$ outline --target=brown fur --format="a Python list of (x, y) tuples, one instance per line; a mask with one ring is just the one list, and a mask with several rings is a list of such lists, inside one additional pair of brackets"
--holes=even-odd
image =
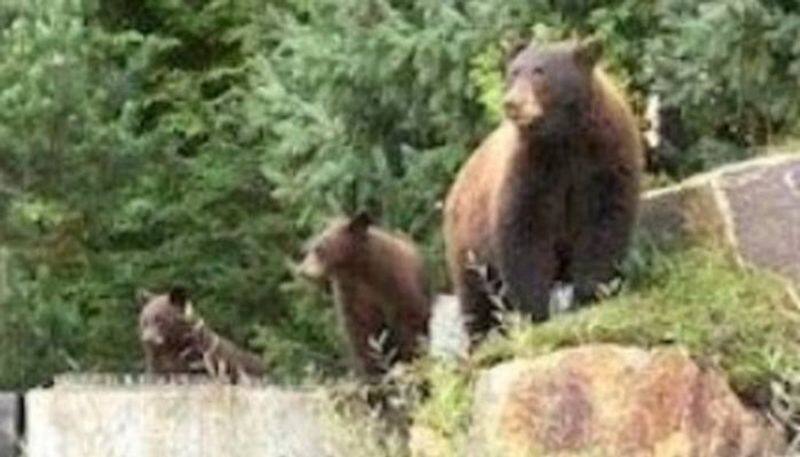
[(624, 256), (637, 211), (642, 148), (636, 122), (623, 96), (601, 69), (593, 67), (597, 56), (590, 45), (561, 43), (540, 48), (532, 46), (522, 51), (511, 64), (506, 97), (506, 119), (477, 149), (459, 172), (446, 200), (444, 227), (448, 266), (464, 311), (469, 317), (469, 333), (483, 333), (493, 325), (491, 302), (487, 298), (482, 281), (468, 266), (469, 253), (473, 252), (478, 262), (488, 264), (505, 284), (510, 302), (539, 321), (548, 318), (549, 293), (556, 280), (574, 282), (578, 299), (593, 297), (599, 283), (612, 279), (615, 265)]
[(166, 374), (204, 372), (216, 378), (237, 382), (246, 377), (261, 377), (267, 372), (261, 358), (253, 353), (241, 349), (206, 326), (203, 320), (195, 315), (182, 290), (176, 289), (167, 294), (157, 295), (149, 295), (143, 299), (143, 304), (139, 317), (139, 336), (145, 355), (146, 370), (151, 373)]
[(329, 281), (332, 287), (340, 318), (347, 335), (356, 370), (367, 376), (380, 374), (385, 369), (369, 340), (379, 338), (384, 330), (389, 330), (390, 341), (397, 349), (397, 359), (407, 361), (414, 356), (420, 338), (427, 335), (431, 299), (427, 287), (424, 262), (413, 243), (404, 237), (387, 232), (371, 225), (365, 214), (351, 219), (336, 219), (313, 241), (298, 272), (307, 278)]
[(229, 340), (221, 336), (206, 326), (203, 320), (195, 317), (190, 319), (194, 322), (190, 342), (191, 352), (196, 352), (201, 355), (206, 372), (213, 377), (236, 382), (249, 377), (263, 377), (266, 371), (263, 361), (258, 355), (240, 348)]

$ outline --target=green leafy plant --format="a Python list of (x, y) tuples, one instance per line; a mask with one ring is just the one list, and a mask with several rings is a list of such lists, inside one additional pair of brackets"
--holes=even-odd
[(518, 39), (597, 35), (606, 43), (606, 65), (626, 86), (639, 110), (647, 92), (659, 91), (680, 108), (691, 128), (693, 147), (680, 156), (679, 175), (754, 154), (750, 146), (773, 142), (798, 130), (799, 7), (790, 1), (698, 2), (471, 0), (459, 2), (329, 0), (235, 1), (11, 0), (0, 4), (0, 253), (0, 387), (29, 387), (63, 370), (141, 370), (133, 292), (141, 287), (159, 290), (177, 282), (188, 286), (197, 308), (220, 333), (262, 351), (277, 375), (295, 381), (309, 371), (333, 375), (341, 373), (341, 346), (328, 295), (310, 292), (286, 267), (301, 254), (302, 244), (331, 216), (366, 208), (388, 228), (405, 231), (418, 241), (429, 260), (433, 282), (440, 291), (449, 288), (442, 259), (441, 202), (461, 163), (500, 118), (504, 49)]

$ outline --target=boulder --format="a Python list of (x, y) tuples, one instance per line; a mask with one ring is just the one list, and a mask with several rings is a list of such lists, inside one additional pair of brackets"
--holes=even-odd
[(727, 166), (689, 179), (678, 185), (648, 192), (643, 197), (639, 223), (640, 233), (659, 244), (669, 243), (703, 236), (733, 249), (740, 263), (767, 269), (782, 275), (793, 283), (795, 289), (800, 283), (800, 154), (789, 154), (764, 157)]
[(593, 345), (564, 350), (532, 360), (518, 360), (499, 365), (483, 373), (477, 384), (472, 414), (473, 421), (467, 454), (474, 457), (501, 456), (604, 456), (703, 457), (770, 456), (783, 455), (784, 437), (760, 415), (745, 408), (717, 371), (699, 366), (682, 350), (671, 348), (648, 351), (611, 345)]

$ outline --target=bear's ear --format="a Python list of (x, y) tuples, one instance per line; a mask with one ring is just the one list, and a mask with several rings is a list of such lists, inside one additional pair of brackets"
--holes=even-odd
[(138, 289), (135, 294), (135, 302), (138, 308), (142, 308), (155, 297), (155, 294), (150, 291), (146, 289)]
[(601, 40), (597, 38), (591, 38), (579, 41), (578, 42), (575, 51), (575, 59), (586, 68), (593, 68), (600, 59), (603, 53), (603, 46)]
[(531, 44), (531, 40), (520, 37), (517, 37), (505, 40), (501, 43), (501, 47), (503, 58), (503, 63), (504, 69), (508, 67), (517, 55)]
[(171, 288), (169, 292), (169, 300), (170, 304), (182, 310), (185, 308), (187, 301), (188, 297), (188, 293), (186, 288), (180, 285), (176, 285)]
[(351, 218), (348, 224), (348, 228), (351, 232), (363, 234), (373, 223), (371, 216), (365, 211), (361, 211)]

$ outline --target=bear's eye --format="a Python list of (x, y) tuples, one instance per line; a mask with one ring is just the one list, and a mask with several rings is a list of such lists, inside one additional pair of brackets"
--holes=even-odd
[(531, 71), (533, 75), (543, 75), (544, 73), (544, 68), (540, 66), (534, 66)]

